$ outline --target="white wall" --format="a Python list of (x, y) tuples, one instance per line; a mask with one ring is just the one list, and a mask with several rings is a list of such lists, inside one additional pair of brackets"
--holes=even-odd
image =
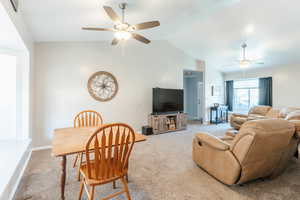
[(250, 70), (243, 72), (238, 72), (226, 73), (224, 76), (225, 80), (235, 80), (249, 78), (253, 78), (266, 77), (273, 76), (273, 106), (276, 108), (280, 108), (288, 106), (295, 106), (300, 107), (300, 95), (299, 91), (300, 77), (300, 65), (293, 65), (277, 66), (265, 68)]
[[(205, 69), (205, 104), (206, 116), (206, 120), (210, 119), (209, 118), (209, 106), (210, 108), (213, 104), (214, 103), (218, 103), (223, 104), (224, 102), (224, 78), (222, 73), (214, 67), (206, 64)], [(212, 96), (211, 89), (212, 86), (216, 86), (220, 87), (221, 91), (220, 90), (220, 95), (216, 96), (217, 95)]]
[[(41, 146), (51, 144), (52, 133), (55, 128), (73, 126), (73, 119), (75, 114), (85, 109), (92, 109), (98, 111), (103, 117), (105, 123), (114, 122), (124, 122), (134, 127), (135, 130), (139, 131), (143, 125), (147, 125), (147, 118), (152, 110), (152, 87), (173, 88), (183, 88), (183, 69), (189, 69), (196, 70), (196, 61), (166, 41), (155, 41), (149, 45), (139, 44), (134, 41), (130, 41), (124, 46), (119, 46), (113, 47), (107, 42), (41, 43), (37, 43), (35, 47), (36, 53), (35, 57), (36, 77), (36, 104), (35, 123), (36, 125), (33, 140), (35, 146)], [(115, 75), (119, 84), (119, 91), (115, 98), (108, 102), (99, 102), (93, 99), (89, 94), (87, 90), (87, 82), (89, 77), (95, 72), (101, 70), (110, 72)]]
[[(26, 26), (23, 20), (22, 9), (21, 9), (23, 1), (20, 1), (20, 10), (16, 13), (13, 9), (11, 3), (7, 0), (0, 0), (1, 8), (3, 7), (10, 20), (17, 32), (18, 38), (11, 37), (12, 40), (21, 40), (21, 43), (13, 41), (5, 44), (16, 44), (18, 45), (9, 46), (1, 44), (0, 43), (1, 51), (5, 51), (18, 56), (18, 70), (18, 81), (22, 84), (17, 84), (17, 89), (20, 91), (17, 97), (17, 107), (19, 114), (17, 117), (17, 122), (18, 124), (17, 131), (21, 137), (19, 139), (27, 139), (31, 137), (32, 117), (31, 103), (33, 103), (32, 99), (33, 93), (32, 88), (33, 84), (32, 80), (33, 72), (33, 64), (34, 50), (33, 41), (31, 35)], [(12, 35), (15, 34), (13, 31)], [(5, 28), (4, 26), (0, 28)]]
[[(31, 134), (31, 125), (32, 119), (30, 103), (32, 102), (31, 95), (33, 94), (32, 87), (33, 83), (31, 82), (32, 78), (33, 70), (33, 65), (32, 61), (34, 56), (33, 41), (29, 32), (23, 20), (22, 12), (21, 8), (18, 13), (14, 12), (14, 11), (9, 0), (0, 0), (0, 6), (2, 5), (4, 9), (9, 18), (14, 25), (14, 27), (17, 31), (18, 35), (21, 39), (23, 44), (22, 47), (17, 49), (18, 53), (18, 57), (17, 66), (17, 78), (21, 84), (17, 84), (17, 90), (21, 90), (17, 95), (17, 110), (20, 109), (20, 113), (17, 117), (17, 124), (19, 124), (16, 129), (21, 135), (21, 139), (26, 139), (30, 138)], [(25, 145), (23, 150), (19, 151), (14, 147), (15, 152), (10, 151), (10, 153), (15, 153), (19, 155), (13, 155), (10, 160), (16, 159), (17, 163), (6, 162), (5, 168), (0, 171), (7, 174), (0, 174), (1, 177), (5, 177), (5, 179), (1, 179), (0, 188), (0, 199), (2, 200), (12, 199), (15, 191), (18, 185), (18, 181), (21, 174), (26, 165), (24, 160), (18, 160), (19, 156), (22, 158), (26, 159), (29, 157), (30, 145), (30, 141), (22, 141), (21, 144), (17, 144), (19, 149), (21, 145)], [(17, 50), (7, 44), (16, 44), (15, 42), (9, 43), (9, 42), (4, 45), (6, 49), (5, 50), (13, 51)], [(1, 26), (0, 31), (6, 30), (5, 27)], [(19, 1), (21, 5), (25, 1)], [(0, 45), (3, 49), (3, 45)]]

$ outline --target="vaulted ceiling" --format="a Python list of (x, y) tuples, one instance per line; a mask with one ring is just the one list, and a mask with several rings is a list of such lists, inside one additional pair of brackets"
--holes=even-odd
[[(266, 66), (293, 63), (300, 63), (300, 56), (297, 55), (300, 49), (300, 42), (299, 38), (300, 32), (300, 1), (294, 0), (200, 0), (126, 0), (129, 5), (125, 20), (132, 24), (152, 20), (160, 20), (161, 26), (157, 28), (139, 32), (152, 40), (166, 40), (196, 58), (205, 60), (210, 65), (217, 67), (223, 72), (239, 69), (235, 67), (223, 67), (233, 63), (242, 56), (240, 46), (245, 40), (248, 44), (248, 57), (254, 59), (263, 59)], [(112, 27), (112, 23), (102, 8), (103, 5), (111, 5), (116, 11), (121, 0), (44, 0), (40, 1), (34, 0), (25, 0), (22, 4), (25, 19), (36, 41), (94, 41), (111, 40), (113, 36), (108, 32), (97, 32), (81, 31), (82, 26)]]

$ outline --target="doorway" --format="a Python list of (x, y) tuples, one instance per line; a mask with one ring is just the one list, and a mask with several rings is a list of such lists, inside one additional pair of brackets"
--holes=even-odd
[(198, 122), (203, 123), (204, 113), (204, 73), (200, 71), (185, 70), (183, 74), (183, 78), (184, 82), (183, 84), (184, 92), (184, 108), (185, 114), (186, 112), (188, 116), (188, 120), (192, 122)]

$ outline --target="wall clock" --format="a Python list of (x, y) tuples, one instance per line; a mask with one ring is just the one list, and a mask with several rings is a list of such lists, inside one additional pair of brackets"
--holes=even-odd
[(89, 93), (95, 100), (103, 102), (108, 101), (114, 98), (116, 95), (118, 91), (118, 83), (116, 79), (111, 73), (103, 71), (100, 71), (95, 73), (89, 78), (88, 83), (88, 89)]

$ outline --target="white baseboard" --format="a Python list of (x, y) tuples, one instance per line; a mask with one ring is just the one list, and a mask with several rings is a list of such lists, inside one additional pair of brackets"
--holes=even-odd
[(9, 199), (7, 200), (12, 200), (14, 199), (19, 185), (26, 169), (28, 164), (31, 157), (32, 151), (29, 151), (29, 152), (24, 165), (23, 166), (19, 175), (13, 188), (9, 196)]
[(43, 146), (32, 148), (32, 151), (39, 151), (43, 150), (52, 149), (52, 146), (50, 145), (46, 145), (48, 146)]
[(9, 199), (7, 200), (13, 200), (15, 197), (15, 195), (17, 191), (18, 187), (25, 172), (27, 166), (29, 162), (33, 151), (38, 151), (43, 150), (50, 149), (53, 147), (49, 145), (50, 146), (44, 146), (33, 148), (32, 147), (30, 151), (29, 149), (29, 152), (24, 164), (17, 179), (9, 196)]

